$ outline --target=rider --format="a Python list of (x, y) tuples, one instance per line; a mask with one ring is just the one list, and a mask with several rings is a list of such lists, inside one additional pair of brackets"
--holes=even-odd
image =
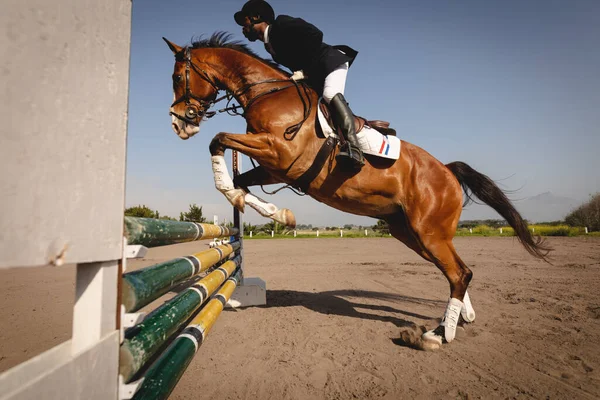
[(338, 161), (348, 163), (359, 170), (364, 164), (364, 159), (357, 140), (353, 114), (343, 95), (348, 70), (358, 52), (347, 46), (331, 46), (323, 42), (323, 33), (313, 25), (300, 18), (296, 18), (280, 14), (276, 19), (273, 9), (265, 0), (248, 0), (241, 10), (235, 13), (234, 18), (237, 24), (243, 27), (242, 32), (247, 39), (253, 42), (258, 39), (265, 43), (265, 48), (272, 56), (275, 61), (293, 71), (291, 79), (296, 80), (306, 79), (330, 106), (334, 123), (343, 132), (347, 143), (341, 148), (337, 157)]

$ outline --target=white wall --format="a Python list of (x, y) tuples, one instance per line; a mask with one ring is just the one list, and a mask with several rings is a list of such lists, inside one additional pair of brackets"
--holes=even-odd
[(131, 0), (3, 0), (0, 16), (0, 267), (45, 265), (64, 250), (64, 262), (75, 263), (92, 261), (115, 260), (121, 258), (121, 245), (124, 198), (125, 157), (131, 14)]

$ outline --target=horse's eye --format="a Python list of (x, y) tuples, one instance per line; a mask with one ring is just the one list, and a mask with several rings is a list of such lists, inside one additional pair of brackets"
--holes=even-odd
[(176, 83), (180, 82), (182, 78), (182, 75), (174, 75), (173, 77), (173, 81)]

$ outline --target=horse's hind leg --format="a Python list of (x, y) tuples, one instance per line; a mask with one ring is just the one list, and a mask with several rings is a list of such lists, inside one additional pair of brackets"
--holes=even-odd
[[(462, 304), (455, 303), (460, 306), (457, 312), (455, 304), (451, 306), (456, 313), (449, 318), (455, 318), (458, 323), (458, 311), (465, 322), (473, 322), (475, 318), (475, 313), (468, 295), (467, 287), (472, 275), (470, 270), (457, 254), (451, 241), (437, 241), (428, 234), (425, 239), (425, 243), (422, 242), (419, 236), (408, 224), (404, 214), (400, 213), (386, 219), (388, 223), (391, 234), (426, 260), (436, 264), (444, 274), (450, 283), (451, 290), (450, 295), (451, 299), (462, 300)], [(432, 343), (427, 347), (439, 347), (445, 339), (448, 343), (453, 339), (456, 326), (449, 326), (449, 337), (446, 339), (446, 327), (442, 326), (433, 331), (428, 332), (423, 339)], [(445, 325), (452, 322), (448, 321)]]
[(390, 226), (390, 233), (427, 260), (433, 263), (440, 269), (447, 279), (450, 285), (450, 297), (442, 323), (434, 330), (427, 332), (423, 335), (424, 348), (431, 349), (438, 348), (444, 342), (450, 342), (454, 339), (460, 316), (467, 322), (473, 322), (475, 315), (466, 290), (472, 277), (472, 272), (460, 258), (453, 245), (452, 240), (460, 212), (460, 203), (457, 203), (457, 209), (449, 207), (426, 209), (420, 209), (421, 213), (407, 217), (399, 214), (387, 219)]
[(468, 322), (472, 322), (476, 317), (468, 296), (467, 289), (472, 277), (472, 273), (460, 258), (457, 253), (450, 238), (440, 238), (435, 235), (424, 235), (420, 234), (419, 237), (423, 247), (435, 264), (443, 273), (449, 282), (450, 286), (450, 298), (441, 324), (436, 329), (426, 332), (423, 336), (423, 340), (431, 345), (430, 347), (435, 348), (439, 347), (444, 341), (450, 342), (454, 339), (460, 316)]
[(434, 262), (428, 253), (422, 247), (409, 227), (404, 213), (399, 213), (385, 219), (388, 224), (390, 233), (390, 234), (422, 257), (427, 261)]

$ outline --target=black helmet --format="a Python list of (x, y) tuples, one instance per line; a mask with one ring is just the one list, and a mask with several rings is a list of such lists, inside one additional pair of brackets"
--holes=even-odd
[(275, 16), (273, 8), (264, 0), (248, 0), (244, 5), (241, 10), (234, 14), (234, 19), (238, 25), (243, 26), (245, 17), (255, 16), (259, 18), (259, 22), (264, 22), (273, 23)]

